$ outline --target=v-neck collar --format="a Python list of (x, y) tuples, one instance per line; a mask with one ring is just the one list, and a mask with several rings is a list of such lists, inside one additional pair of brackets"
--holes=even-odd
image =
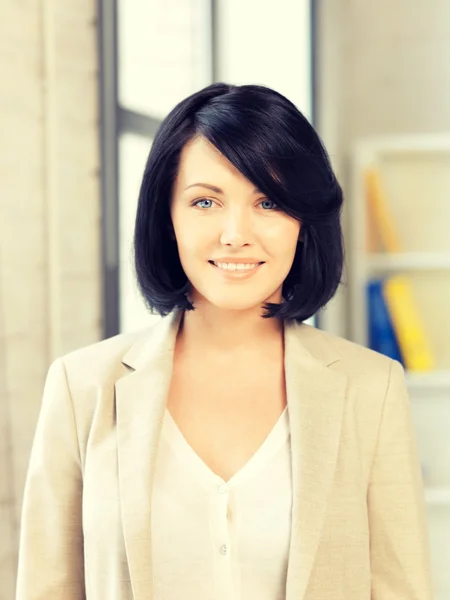
[(250, 477), (272, 458), (285, 442), (289, 435), (289, 417), (287, 405), (266, 438), (256, 451), (242, 467), (227, 481), (217, 474), (208, 466), (187, 441), (167, 407), (165, 411), (162, 427), (162, 435), (179, 459), (183, 461), (197, 479), (204, 487), (209, 488), (213, 485), (225, 484), (230, 487), (234, 486), (244, 479)]

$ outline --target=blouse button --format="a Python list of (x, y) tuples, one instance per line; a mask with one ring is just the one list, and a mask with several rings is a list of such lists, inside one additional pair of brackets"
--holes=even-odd
[(227, 491), (227, 486), (224, 484), (223, 484), (219, 486), (219, 493), (222, 494), (226, 494), (228, 490)]
[(227, 553), (227, 547), (226, 545), (222, 545), (220, 549), (220, 553), (223, 555), (226, 555)]

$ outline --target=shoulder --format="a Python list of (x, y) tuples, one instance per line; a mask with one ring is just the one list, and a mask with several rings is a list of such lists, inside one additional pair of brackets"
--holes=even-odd
[(358, 384), (373, 385), (377, 388), (387, 385), (392, 372), (398, 375), (403, 376), (403, 368), (398, 362), (382, 354), (347, 339), (309, 325), (304, 324), (297, 326), (297, 334), (309, 352), (325, 365), (333, 370), (342, 372), (348, 377), (350, 382)]
[(351, 371), (356, 366), (360, 370), (376, 371), (389, 369), (393, 361), (388, 357), (380, 353), (345, 338), (320, 330), (320, 335), (334, 348), (341, 359), (345, 368)]
[(131, 348), (142, 339), (146, 339), (151, 336), (154, 325), (150, 325), (131, 332), (122, 333), (75, 350), (60, 357), (60, 359), (64, 365), (70, 387), (74, 386), (78, 388), (84, 386), (98, 385), (108, 381), (113, 382), (129, 371), (123, 361), (123, 359)]
[(322, 367), (336, 375), (336, 379), (329, 378), (330, 386), (335, 380), (337, 389), (344, 387), (347, 408), (361, 425), (361, 436), (365, 435), (374, 424), (378, 427), (385, 407), (388, 402), (398, 414), (403, 414), (408, 408), (408, 388), (403, 367), (399, 362), (366, 347), (330, 333), (310, 326), (301, 325), (298, 329), (298, 336), (304, 340), (310, 354), (314, 355)]

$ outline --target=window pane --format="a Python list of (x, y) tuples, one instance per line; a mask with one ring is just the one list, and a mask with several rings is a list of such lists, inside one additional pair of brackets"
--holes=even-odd
[(132, 257), (132, 244), (138, 195), (146, 161), (153, 140), (130, 134), (123, 134), (119, 140), (119, 272), (120, 290), (119, 294), (120, 316), (120, 331), (124, 332), (139, 328), (152, 322), (155, 317), (148, 312), (137, 289), (134, 272)]
[(237, 84), (263, 84), (273, 88), (293, 101), (306, 117), (310, 119), (312, 104), (311, 69), (311, 29), (310, 0), (279, 0), (275, 3), (258, 0), (217, 0), (217, 20), (219, 32), (217, 41), (218, 55), (218, 79)]
[(119, 67), (119, 102), (125, 108), (162, 119), (174, 105), (187, 96), (211, 82), (210, 16), (208, 0), (119, 0), (118, 5)]

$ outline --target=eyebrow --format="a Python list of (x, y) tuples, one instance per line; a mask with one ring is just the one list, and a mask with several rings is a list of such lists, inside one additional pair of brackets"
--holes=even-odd
[[(185, 190), (186, 190), (193, 187), (201, 187), (206, 188), (218, 194), (224, 194), (224, 191), (220, 188), (211, 184), (199, 182), (190, 185), (185, 188)], [(253, 191), (253, 193), (262, 193), (256, 187)]]

